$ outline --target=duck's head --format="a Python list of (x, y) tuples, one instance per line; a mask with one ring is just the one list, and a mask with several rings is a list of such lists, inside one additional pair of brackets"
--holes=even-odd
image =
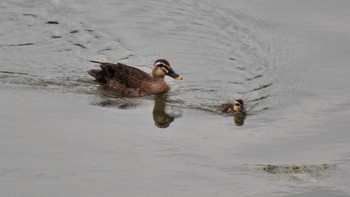
[(153, 77), (164, 77), (166, 75), (171, 77), (175, 79), (176, 80), (183, 80), (183, 77), (176, 73), (174, 71), (171, 67), (168, 61), (164, 59), (157, 59), (159, 60), (155, 61), (153, 71), (152, 73)]
[(238, 99), (234, 101), (233, 108), (235, 112), (239, 112), (243, 113), (245, 112), (243, 100), (242, 99)]

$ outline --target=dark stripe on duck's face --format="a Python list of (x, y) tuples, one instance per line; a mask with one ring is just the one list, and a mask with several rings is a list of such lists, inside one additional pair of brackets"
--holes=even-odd
[(177, 80), (183, 80), (183, 77), (173, 71), (173, 69), (168, 65), (161, 61), (159, 61), (155, 63), (155, 66), (160, 67), (165, 73), (167, 75)]
[(240, 103), (236, 102), (235, 101), (234, 106), (236, 106), (241, 108), (242, 106)]
[(166, 64), (165, 64), (162, 62), (158, 62), (154, 64), (154, 66), (164, 68), (168, 70), (172, 68), (168, 65)]
[(160, 65), (156, 65), (160, 68), (166, 73), (170, 72), (172, 69), (168, 66), (161, 64)]
[(234, 104), (237, 105), (241, 106), (242, 108), (243, 106), (243, 100), (242, 99), (238, 99), (236, 100), (235, 100)]

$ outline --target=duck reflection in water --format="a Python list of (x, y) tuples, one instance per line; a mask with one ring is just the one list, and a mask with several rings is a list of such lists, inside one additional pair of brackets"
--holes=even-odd
[[(154, 103), (153, 112), (152, 112), (155, 125), (160, 128), (165, 128), (169, 127), (172, 122), (177, 118), (181, 116), (182, 112), (181, 110), (167, 107), (167, 102), (169, 101), (166, 94), (158, 94), (147, 98), (154, 98)], [(148, 99), (138, 99), (131, 97), (125, 97), (117, 95), (110, 91), (106, 90), (102, 88), (99, 88), (99, 94), (102, 99), (97, 102), (91, 103), (94, 105), (98, 105), (102, 107), (116, 107), (120, 109), (131, 109), (136, 108), (145, 103)]]
[(221, 111), (226, 114), (233, 115), (234, 117), (234, 119), (235, 125), (240, 126), (244, 125), (244, 123), (246, 116), (246, 112), (244, 107), (244, 103), (242, 99), (238, 99), (231, 103), (225, 103), (221, 105)]
[(153, 112), (153, 118), (156, 126), (160, 128), (167, 128), (173, 122), (175, 118), (181, 116), (173, 114), (171, 115), (166, 112), (166, 103), (167, 99), (166, 95), (155, 95), (154, 100), (155, 102)]
[(246, 115), (241, 113), (235, 113), (233, 114), (234, 118), (234, 121), (236, 126), (243, 126), (244, 124), (244, 120), (245, 122)]

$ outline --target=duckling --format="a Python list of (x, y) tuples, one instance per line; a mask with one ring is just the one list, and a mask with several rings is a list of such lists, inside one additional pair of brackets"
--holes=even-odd
[(222, 109), (220, 110), (224, 113), (226, 113), (231, 114), (229, 113), (240, 114), (244, 115), (246, 114), (244, 106), (244, 103), (242, 99), (238, 99), (233, 102), (235, 103), (225, 103), (221, 105)]
[(97, 69), (89, 70), (88, 73), (98, 81), (106, 87), (118, 93), (129, 96), (133, 96), (137, 97), (156, 94), (165, 93), (171, 89), (164, 79), (164, 76), (169, 76), (177, 80), (183, 80), (183, 77), (173, 71), (168, 61), (164, 59), (159, 59), (155, 61), (153, 67), (152, 76), (141, 70), (137, 68), (120, 63), (115, 64), (111, 63), (95, 61), (91, 61), (91, 62), (100, 64), (101, 69)]

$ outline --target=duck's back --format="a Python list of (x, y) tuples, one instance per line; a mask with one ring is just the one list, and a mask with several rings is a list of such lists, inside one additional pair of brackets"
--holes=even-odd
[(127, 88), (136, 88), (140, 87), (144, 84), (142, 83), (148, 82), (152, 80), (151, 76), (145, 72), (137, 68), (133, 67), (120, 63), (115, 64), (102, 62), (97, 62), (93, 61), (96, 63), (100, 63), (101, 70), (90, 70), (88, 73), (95, 78), (99, 82), (104, 84), (108, 84), (112, 81), (114, 83), (118, 83), (126, 87)]
[(229, 113), (233, 112), (233, 104), (229, 103), (225, 103), (221, 105), (221, 111), (224, 113)]

